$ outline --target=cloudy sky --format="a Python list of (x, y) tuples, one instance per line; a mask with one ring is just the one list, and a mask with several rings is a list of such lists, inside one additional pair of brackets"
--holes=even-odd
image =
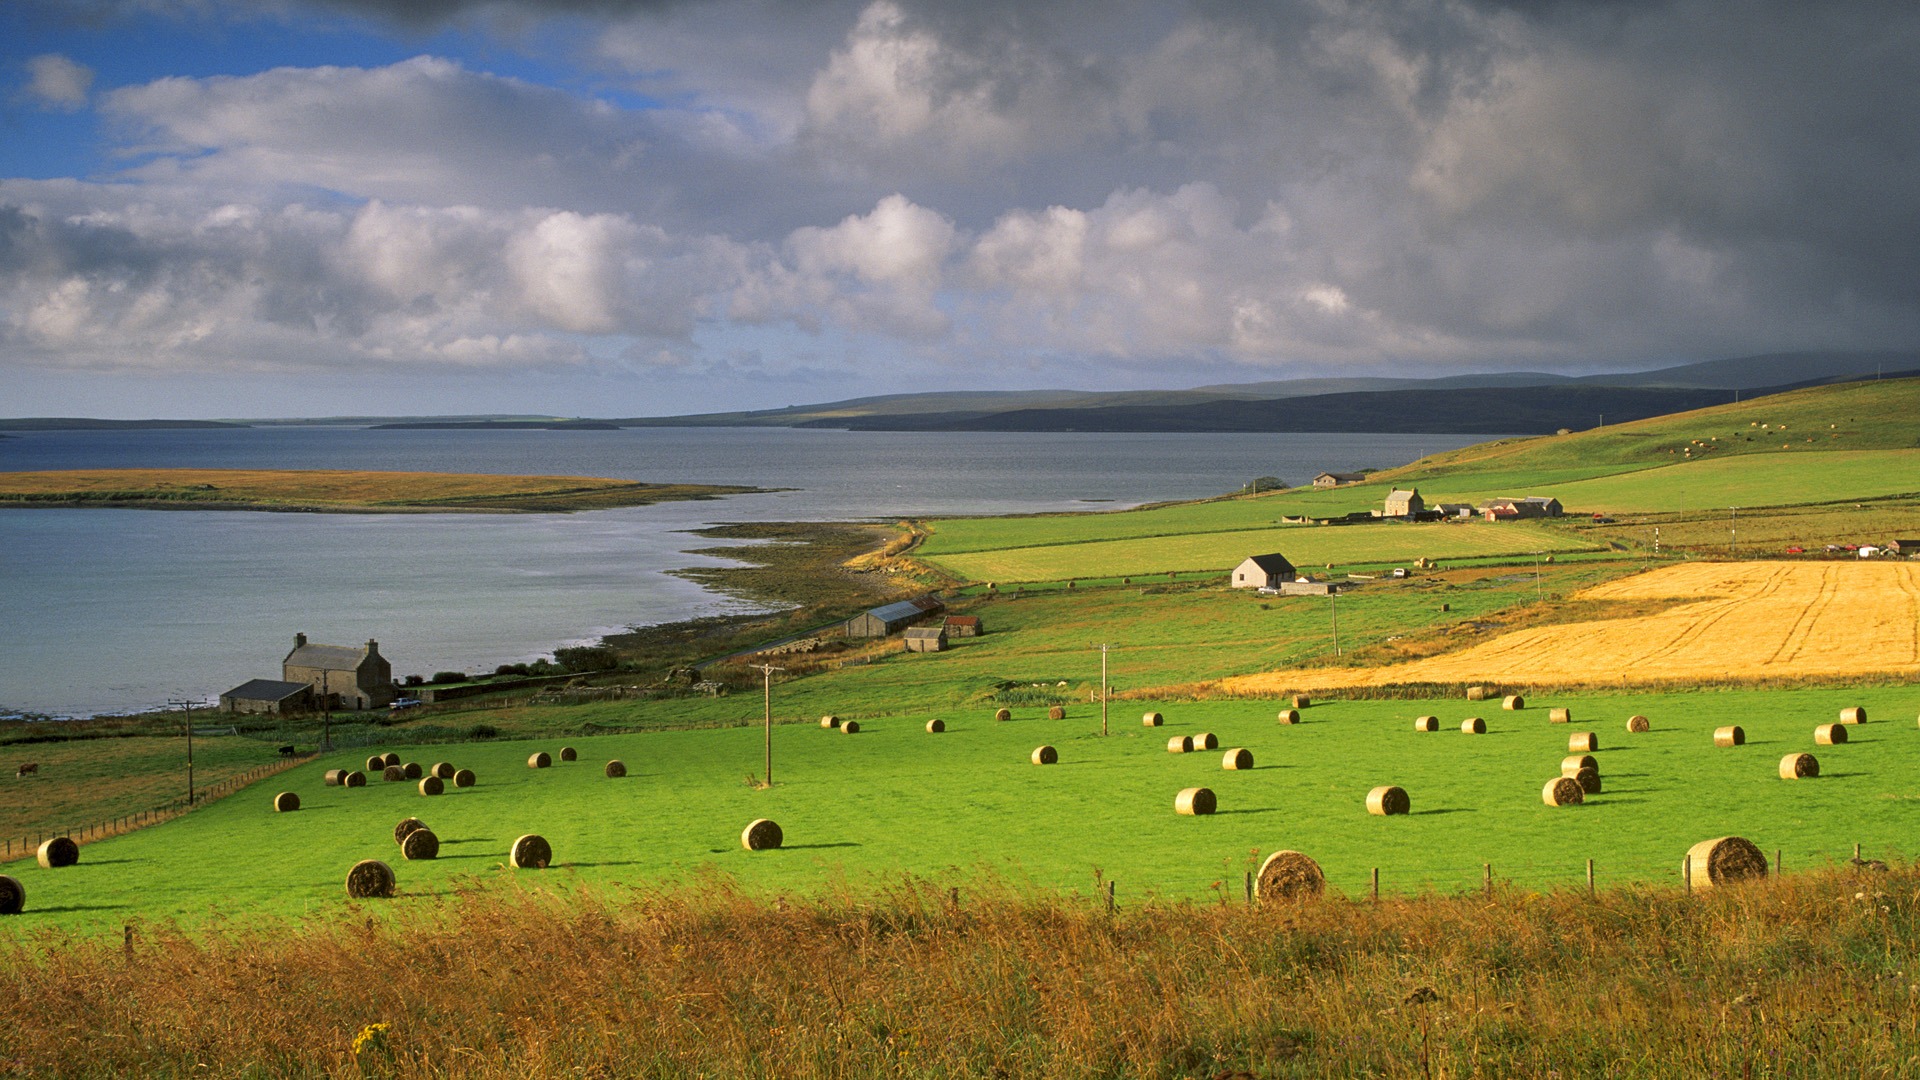
[(779, 405), (929, 388), (1164, 387), (1328, 374), (1428, 374), (1516, 368), (1587, 372), (1810, 348), (1914, 348), (1920, 329), (1920, 4), (1710, 0), (1265, 0), (68, 0), (10, 0), (0, 7), (0, 415), (231, 416), (478, 412), (637, 415)]

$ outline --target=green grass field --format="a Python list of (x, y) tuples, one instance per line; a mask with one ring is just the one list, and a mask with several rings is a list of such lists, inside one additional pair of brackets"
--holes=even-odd
[(1228, 571), (1250, 555), (1280, 551), (1305, 572), (1327, 564), (1340, 567), (1387, 562), (1410, 562), (1422, 556), (1439, 559), (1529, 555), (1533, 553), (1572, 551), (1592, 546), (1580, 538), (1527, 523), (1384, 524), (1331, 527), (1295, 526), (1003, 549), (925, 558), (937, 565), (968, 580), (1003, 582), (1048, 581), (1090, 576), (1136, 575), (1199, 570)]
[[(103, 931), (133, 919), (290, 916), (339, 908), (346, 868), (363, 857), (389, 860), (402, 881), (401, 909), (508, 879), (565, 889), (601, 882), (695, 882), (716, 871), (754, 888), (812, 892), (846, 879), (885, 881), (903, 873), (958, 880), (981, 872), (1040, 888), (1092, 890), (1097, 874), (1118, 882), (1123, 899), (1234, 894), (1258, 855), (1286, 846), (1314, 854), (1341, 892), (1361, 894), (1375, 866), (1386, 890), (1449, 889), (1477, 884), (1484, 862), (1503, 880), (1529, 887), (1576, 886), (1592, 858), (1602, 881), (1676, 881), (1679, 857), (1691, 842), (1732, 832), (1783, 852), (1789, 868), (1845, 859), (1856, 842), (1872, 856), (1911, 853), (1920, 819), (1920, 690), (1883, 688), (1567, 697), (1512, 714), (1463, 700), (1326, 702), (1308, 709), (1300, 726), (1277, 725), (1272, 701), (1167, 704), (1167, 727), (1143, 729), (1140, 702), (1113, 707), (1111, 737), (1098, 736), (1098, 709), (1075, 705), (1065, 721), (1047, 721), (1032, 707), (999, 724), (982, 707), (871, 720), (854, 736), (800, 724), (776, 728), (775, 790), (754, 790), (744, 779), (761, 768), (761, 732), (755, 727), (578, 738), (581, 761), (533, 771), (524, 764), (532, 749), (559, 750), (559, 740), (400, 749), (403, 758), (475, 768), (480, 785), (429, 799), (404, 782), (349, 789), (324, 787), (323, 769), (361, 763), (343, 754), (277, 777), (169, 824), (85, 847), (79, 867), (54, 871), (19, 862), (9, 868), (28, 888), (30, 912), (3, 924), (15, 935), (50, 926)], [(1579, 808), (1543, 806), (1540, 787), (1557, 773), (1570, 731), (1597, 730), (1606, 791)], [(1205, 730), (1256, 755), (1254, 771), (1224, 772), (1220, 753), (1168, 754), (1166, 738)], [(390, 838), (394, 822), (418, 815), (443, 839), (441, 859), (406, 864)], [(550, 839), (558, 866), (543, 872), (504, 869), (507, 846), (525, 831)], [(1873, 717), (1847, 746), (1814, 747), (1812, 729), (1857, 702)], [(1388, 820), (1364, 812), (1366, 791), (1387, 782), (1410, 791), (1414, 814)], [(783, 824), (789, 845), (779, 852), (745, 853), (738, 832), (762, 815)], [(1176, 816), (1172, 801), (1188, 785), (1217, 791), (1222, 811), (1209, 819)], [(1824, 773), (1816, 780), (1780, 781), (1776, 764), (1787, 751), (1816, 752)], [(1715, 750), (1709, 732), (1727, 722), (1746, 727), (1748, 746)], [(304, 809), (277, 815), (269, 807), (275, 790), (298, 791)], [(1027, 756), (1041, 742), (1058, 747), (1059, 765), (1034, 767)], [(1629, 737), (1623, 723), (1635, 711), (1652, 717), (1653, 731)], [(1476, 713), (1489, 719), (1487, 735), (1462, 735), (1458, 721)], [(1411, 718), (1430, 711), (1442, 720), (1439, 733), (1414, 732)], [(1550, 725), (1546, 705), (1571, 705), (1576, 724)], [(600, 765), (618, 756), (633, 775), (606, 780)], [(922, 729), (937, 714), (950, 725), (940, 736)]]

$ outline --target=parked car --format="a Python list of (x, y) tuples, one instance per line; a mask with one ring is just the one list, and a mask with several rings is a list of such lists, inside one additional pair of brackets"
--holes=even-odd
[(390, 710), (398, 711), (420, 706), (423, 702), (419, 699), (409, 698), (399, 698), (390, 704)]
[(1804, 548), (1796, 545), (1797, 546), (1789, 546), (1784, 550), (1788, 554), (1800, 554), (1804, 553)]

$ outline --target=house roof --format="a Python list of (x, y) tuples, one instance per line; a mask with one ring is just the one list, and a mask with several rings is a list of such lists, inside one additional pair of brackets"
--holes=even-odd
[(1339, 472), (1327, 471), (1319, 474), (1314, 478), (1327, 477), (1344, 482), (1356, 482), (1366, 479), (1366, 474), (1358, 472)]
[(1258, 568), (1267, 573), (1272, 574), (1292, 573), (1296, 569), (1292, 563), (1279, 553), (1250, 556), (1248, 560), (1253, 562)]
[(289, 653), (284, 663), (297, 666), (328, 670), (356, 670), (369, 652), (365, 647), (354, 647), (308, 644), (299, 646)]
[(949, 615), (945, 619), (945, 624), (955, 626), (973, 626), (977, 627), (980, 623), (980, 618), (976, 616)]
[(907, 630), (904, 635), (908, 638), (921, 639), (942, 637), (945, 633), (944, 628), (938, 627), (914, 627)]
[(892, 622), (913, 618), (940, 607), (938, 601), (929, 601), (925, 597), (913, 600), (906, 600), (870, 609), (868, 614), (884, 622)]
[(309, 691), (311, 687), (308, 683), (261, 679), (254, 679), (235, 687), (220, 696), (234, 699), (275, 702), (283, 701)]
[(1398, 498), (1408, 498), (1418, 496), (1417, 489), (1392, 489), (1387, 498), (1391, 500)]

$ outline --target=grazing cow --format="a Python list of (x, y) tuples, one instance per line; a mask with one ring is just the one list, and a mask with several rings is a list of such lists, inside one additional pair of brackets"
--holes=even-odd
[(16, 778), (22, 778), (28, 775), (37, 773), (39, 767), (38, 763), (23, 763), (18, 766), (16, 772)]
[(296, 755), (296, 748), (292, 745), (279, 747), (279, 754), (284, 757), (291, 757)]

